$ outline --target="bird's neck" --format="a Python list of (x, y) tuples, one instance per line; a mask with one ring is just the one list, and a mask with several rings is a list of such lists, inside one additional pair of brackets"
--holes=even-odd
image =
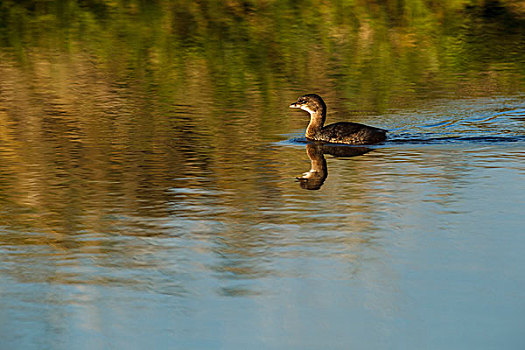
[(319, 112), (310, 112), (310, 121), (307, 127), (305, 135), (308, 138), (313, 138), (318, 131), (323, 127), (325, 120), (325, 114), (324, 110)]

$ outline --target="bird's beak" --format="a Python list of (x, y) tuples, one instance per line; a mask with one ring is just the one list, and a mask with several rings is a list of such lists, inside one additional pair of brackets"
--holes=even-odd
[(296, 108), (300, 109), (301, 108), (301, 104), (297, 103), (299, 102), (295, 102), (293, 103), (288, 107), (292, 108)]

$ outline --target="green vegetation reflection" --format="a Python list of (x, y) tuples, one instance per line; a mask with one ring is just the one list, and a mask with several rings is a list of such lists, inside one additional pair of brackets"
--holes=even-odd
[[(507, 93), (521, 89), (523, 85), (525, 34), (522, 2), (518, 1), (429, 0), (393, 1), (333, 1), (329, 2), (299, 1), (84, 1), (63, 0), (59, 1), (3, 1), (1, 7), (0, 42), (4, 49), (12, 48), (19, 62), (28, 63), (50, 58), (34, 57), (36, 51), (52, 55), (57, 50), (71, 54), (82, 53), (91, 56), (98, 68), (106, 68), (120, 80), (140, 82), (172, 99), (174, 91), (182, 90), (189, 76), (199, 76), (199, 81), (213, 96), (213, 101), (218, 107), (243, 105), (255, 90), (260, 99), (267, 102), (274, 90), (315, 91), (321, 94), (335, 94), (348, 100), (345, 107), (382, 112), (390, 108), (401, 107), (415, 100), (455, 95), (486, 95), (496, 91)], [(268, 113), (276, 106), (270, 103)]]

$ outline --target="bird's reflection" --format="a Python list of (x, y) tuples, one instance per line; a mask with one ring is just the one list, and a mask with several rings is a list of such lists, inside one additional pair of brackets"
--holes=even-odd
[(309, 190), (316, 190), (320, 189), (328, 175), (327, 164), (324, 154), (329, 154), (336, 157), (352, 157), (364, 154), (372, 150), (371, 148), (365, 147), (360, 147), (315, 143), (308, 143), (306, 146), (306, 152), (311, 161), (311, 169), (300, 177), (296, 177), (300, 184), (301, 188)]

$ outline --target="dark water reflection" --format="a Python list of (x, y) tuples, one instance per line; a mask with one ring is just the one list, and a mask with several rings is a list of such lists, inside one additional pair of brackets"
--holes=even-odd
[[(523, 82), (524, 53), (523, 8), (519, 1), (421, 3), (416, 1), (372, 3), (248, 2), (142, 2), (10, 1), (0, 3), (0, 318), (0, 349), (162, 348), (296, 348), (518, 348), (523, 342), (523, 263), (524, 123)], [(364, 148), (303, 143), (307, 115), (288, 111), (289, 102), (308, 91), (323, 94), (329, 107), (328, 122), (351, 120), (388, 129), (391, 137), (385, 143)], [(319, 171), (296, 183), (296, 178), (308, 168)]]
[(311, 190), (319, 190), (328, 176), (328, 170), (324, 154), (329, 154), (338, 157), (353, 157), (361, 155), (371, 151), (371, 148), (367, 147), (325, 144), (311, 142), (306, 145), (306, 151), (311, 163), (310, 170), (304, 173), (301, 177), (297, 177), (298, 181), (300, 182), (301, 188)]

